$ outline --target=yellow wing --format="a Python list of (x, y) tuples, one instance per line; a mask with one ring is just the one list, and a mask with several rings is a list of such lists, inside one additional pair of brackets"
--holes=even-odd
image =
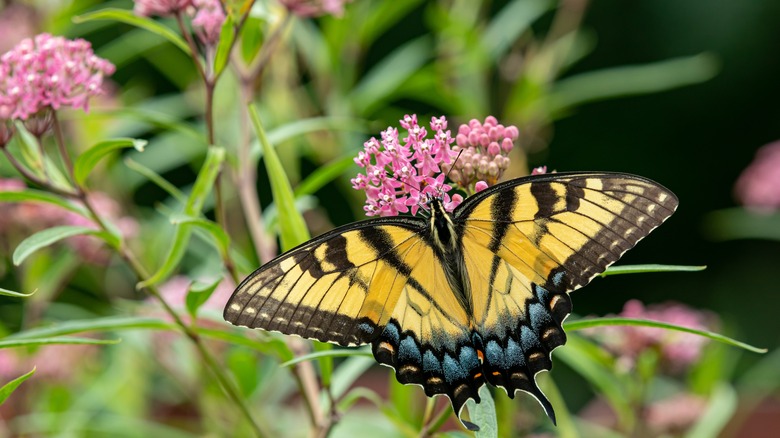
[(679, 203), (673, 193), (652, 181), (631, 175), (605, 173), (555, 174), (525, 178), (498, 185), (467, 200), (453, 215), (460, 229), (464, 263), (470, 280), (474, 328), (481, 338), (479, 347), (484, 353), (483, 369), (488, 383), (505, 388), (511, 397), (518, 389), (531, 393), (537, 398), (554, 421), (552, 407), (536, 385), (534, 377), (539, 371), (551, 369), (550, 352), (566, 340), (561, 324), (571, 311), (571, 302), (568, 293), (587, 284), (672, 214)]

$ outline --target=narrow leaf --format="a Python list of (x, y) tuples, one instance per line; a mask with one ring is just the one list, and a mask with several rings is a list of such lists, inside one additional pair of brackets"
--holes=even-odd
[(23, 240), (14, 251), (13, 260), (14, 265), (18, 266), (31, 254), (40, 249), (46, 247), (66, 238), (78, 235), (95, 235), (107, 240), (112, 240), (112, 244), (117, 242), (113, 242), (113, 237), (103, 232), (91, 228), (76, 226), (59, 226), (57, 227), (49, 228), (36, 233)]
[(724, 383), (716, 388), (710, 397), (708, 406), (704, 413), (686, 434), (686, 438), (702, 438), (722, 436), (723, 430), (732, 418), (739, 405), (739, 398), (734, 388)]
[(34, 367), (31, 371), (15, 379), (4, 385), (0, 389), (0, 405), (2, 405), (12, 393), (16, 390), (18, 386), (34, 374), (36, 370)]
[(86, 211), (81, 207), (50, 193), (32, 189), (28, 189), (20, 191), (0, 191), (0, 203), (5, 202), (11, 203), (14, 202), (40, 202), (55, 205), (67, 210), (78, 214), (85, 217), (88, 217)]
[[(184, 208), (186, 216), (196, 217), (200, 215), (204, 203), (213, 186), (215, 180), (220, 171), (225, 155), (225, 149), (213, 146), (208, 149), (207, 156), (195, 182), (192, 190)], [(138, 283), (137, 288), (142, 288), (162, 282), (171, 275), (183, 257), (191, 235), (193, 225), (189, 223), (182, 223), (177, 226), (170, 249), (160, 268), (156, 273), (146, 280)]]
[(579, 74), (557, 81), (549, 96), (548, 111), (554, 115), (576, 106), (589, 102), (627, 96), (653, 93), (702, 82), (710, 79), (718, 72), (718, 61), (712, 54), (703, 53), (694, 56), (671, 59), (644, 65), (618, 67)]
[(146, 177), (148, 179), (161, 188), (174, 198), (183, 204), (187, 202), (187, 197), (175, 186), (166, 180), (160, 175), (153, 170), (129, 158), (125, 158), (125, 163), (127, 167)]
[(631, 265), (611, 266), (604, 272), (600, 276), (605, 277), (610, 275), (639, 273), (652, 272), (691, 272), (702, 271), (706, 269), (706, 266), (702, 265), (695, 266), (687, 265), (674, 265), (652, 264), (640, 264), (636, 265)]
[(80, 23), (99, 20), (108, 20), (121, 22), (145, 29), (166, 39), (181, 49), (187, 56), (193, 56), (185, 40), (171, 29), (150, 18), (137, 16), (131, 10), (108, 8), (77, 16), (73, 18), (74, 23)]
[(359, 119), (344, 117), (313, 117), (293, 121), (277, 127), (268, 131), (267, 135), (268, 139), (271, 144), (278, 144), (282, 142), (298, 136), (319, 131), (336, 131), (334, 130), (365, 132), (367, 129), (367, 122)]
[(76, 181), (79, 185), (83, 185), (90, 173), (101, 159), (114, 151), (126, 148), (132, 147), (142, 153), (147, 142), (144, 140), (140, 140), (128, 138), (122, 138), (103, 141), (98, 143), (82, 154), (78, 158), (74, 164), (74, 173)]
[(190, 287), (185, 298), (185, 303), (188, 313), (193, 317), (195, 317), (199, 308), (209, 299), (221, 281), (221, 278), (210, 284), (204, 285), (197, 285), (193, 283)]
[(346, 156), (319, 167), (298, 184), (294, 191), (296, 197), (312, 194), (324, 186), (337, 178), (349, 169), (354, 165), (354, 153)]
[(283, 167), (273, 147), (268, 140), (254, 105), (249, 105), (250, 114), (264, 154), (264, 162), (268, 173), (274, 201), (279, 211), (279, 217), (280, 237), (283, 250), (290, 249), (310, 238), (308, 230), (301, 214), (295, 207), (293, 192)]
[(0, 288), (0, 295), (15, 297), (21, 297), (19, 298), (32, 296), (36, 291), (34, 291), (28, 294), (17, 292)]
[(208, 232), (213, 239), (216, 246), (222, 258), (226, 258), (229, 250), (230, 242), (230, 238), (223, 228), (214, 222), (203, 218), (197, 218), (179, 214), (175, 214), (170, 217), (172, 224), (190, 224), (203, 229)]
[(214, 60), (214, 66), (215, 76), (219, 77), (229, 61), (230, 53), (233, 46), (236, 35), (234, 31), (234, 18), (229, 14), (222, 26), (220, 33), (219, 42)]
[(340, 357), (359, 356), (372, 357), (371, 352), (366, 348), (352, 348), (348, 349), (335, 349), (324, 351), (319, 351), (296, 357), (294, 359), (284, 362), (279, 365), (281, 367), (288, 367), (303, 362), (318, 359), (324, 357)]
[(4, 340), (11, 340), (48, 338), (79, 333), (92, 332), (116, 331), (138, 329), (169, 330), (175, 328), (174, 324), (155, 318), (123, 317), (106, 317), (81, 320), (73, 320), (59, 323), (55, 325), (25, 330), (6, 337)]
[(487, 385), (483, 385), (479, 390), (479, 395), (481, 400), (479, 404), (476, 404), (473, 399), (469, 399), (466, 404), (471, 422), (477, 425), (480, 429), (475, 432), (475, 438), (493, 438), (498, 436), (498, 430), (495, 403)]
[(570, 331), (580, 330), (600, 326), (640, 326), (660, 328), (684, 332), (706, 337), (710, 339), (747, 350), (756, 353), (767, 353), (767, 349), (753, 346), (713, 332), (695, 329), (663, 322), (631, 318), (613, 317), (601, 317), (603, 318), (586, 319), (575, 321), (565, 323), (565, 328)]
[(120, 342), (120, 339), (110, 340), (88, 338), (66, 337), (54, 337), (52, 338), (16, 339), (0, 339), (0, 348), (24, 347), (46, 345), (69, 345), (74, 344), (107, 345), (116, 344)]
[(482, 34), (482, 44), (487, 50), (493, 60), (498, 61), (524, 32), (541, 16), (553, 7), (553, 2), (549, 0), (514, 0), (501, 9)]

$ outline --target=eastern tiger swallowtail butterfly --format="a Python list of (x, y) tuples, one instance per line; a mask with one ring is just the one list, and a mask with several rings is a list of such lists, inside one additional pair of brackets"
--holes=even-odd
[[(568, 293), (589, 283), (672, 214), (679, 202), (673, 193), (649, 179), (621, 173), (555, 173), (519, 178), (493, 186), (468, 198), (451, 213), (446, 213), (440, 199), (431, 199), (429, 217), (389, 217), (364, 220), (334, 229), (287, 252), (256, 270), (239, 285), (224, 309), (224, 319), (234, 324), (350, 346), (369, 344), (378, 363), (394, 368), (399, 383), (421, 385), (428, 396), (443, 394), (448, 396), (458, 417), (468, 398), (480, 402), (478, 390), (486, 382), (505, 389), (511, 398), (518, 389), (534, 395), (554, 423), (554, 409), (535, 382), (536, 373), (551, 369), (551, 351), (567, 341), (561, 325), (573, 308)], [(479, 426), (461, 419), (466, 427), (475, 431)]]

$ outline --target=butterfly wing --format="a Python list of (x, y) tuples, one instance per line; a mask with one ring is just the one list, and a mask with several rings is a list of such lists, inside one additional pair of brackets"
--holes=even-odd
[(399, 383), (422, 385), (428, 396), (444, 394), (451, 398), (455, 406), (461, 407), (468, 398), (474, 398), (483, 382), (477, 350), (471, 346), (469, 325), (470, 317), (452, 289), (442, 260), (433, 248), (427, 222), (416, 218), (386, 218), (359, 222), (331, 231), (288, 252), (260, 268), (240, 284), (226, 305), (224, 318), (234, 324), (346, 345), (371, 344), (377, 362), (394, 368)]
[(453, 214), (459, 231), (465, 266), (470, 280), (475, 326), (484, 356), (483, 369), (487, 382), (504, 388), (511, 397), (518, 389), (534, 394), (554, 422), (553, 408), (535, 384), (535, 374), (551, 368), (550, 352), (567, 341), (561, 325), (572, 309), (568, 293), (587, 284), (672, 214), (679, 203), (673, 193), (652, 181), (632, 175), (605, 173), (566, 174), (562, 173), (516, 179), (500, 184), (467, 199)]
[(425, 221), (415, 218), (381, 218), (363, 221), (332, 230), (289, 251), (261, 267), (243, 281), (234, 292), (224, 309), (224, 318), (231, 323), (252, 328), (259, 328), (347, 346), (365, 344), (378, 336), (377, 329), (385, 325), (408, 281), (407, 275), (398, 267), (397, 254), (407, 254), (420, 244), (418, 230), (425, 226)]

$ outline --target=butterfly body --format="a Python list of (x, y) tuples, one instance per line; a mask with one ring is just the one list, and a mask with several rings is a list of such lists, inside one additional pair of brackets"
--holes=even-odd
[[(645, 178), (615, 173), (561, 173), (521, 178), (500, 184), (469, 197), (451, 213), (446, 212), (440, 199), (431, 199), (429, 217), (401, 217), (370, 219), (341, 227), (303, 244), (261, 267), (239, 285), (225, 308), (225, 319), (235, 324), (346, 345), (371, 344), (376, 361), (395, 369), (398, 382), (421, 385), (428, 396), (447, 394), (458, 414), (469, 397), (479, 403), (478, 389), (486, 382), (505, 389), (511, 398), (518, 389), (534, 395), (554, 422), (554, 409), (535, 383), (535, 374), (552, 368), (551, 351), (567, 341), (561, 324), (571, 311), (570, 292), (586, 284), (672, 214), (678, 201), (670, 191)], [(466, 427), (474, 430), (477, 426), (461, 419)]]

